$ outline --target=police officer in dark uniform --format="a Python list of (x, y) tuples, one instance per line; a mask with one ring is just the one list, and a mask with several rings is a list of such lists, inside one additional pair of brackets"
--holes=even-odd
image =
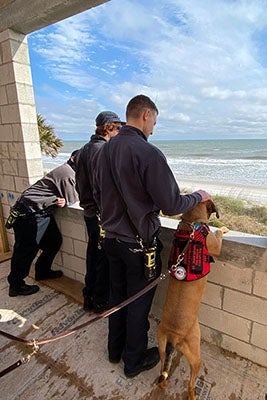
[[(156, 272), (155, 277), (159, 275), (161, 267), (160, 255), (161, 245), (158, 237), (160, 226), (159, 214), (160, 210), (167, 215), (175, 215), (193, 208), (197, 203), (210, 199), (210, 195), (201, 190), (188, 195), (181, 195), (178, 185), (161, 151), (147, 141), (156, 123), (158, 112), (157, 108), (151, 99), (143, 95), (139, 95), (129, 101), (126, 111), (126, 125), (121, 128), (119, 134), (103, 145), (95, 157), (94, 184), (94, 195), (100, 210), (102, 224), (105, 231), (105, 240), (104, 247), (109, 260), (110, 268), (110, 307), (115, 306), (143, 289), (147, 284), (144, 261), (144, 250), (151, 245), (156, 248), (155, 260), (156, 264)], [(117, 363), (122, 358), (124, 362), (124, 374), (129, 378), (136, 376), (141, 372), (155, 366), (160, 361), (157, 346), (147, 349), (149, 324), (148, 317), (155, 291), (154, 288), (125, 307), (110, 316), (109, 321), (108, 349), (110, 362)], [(136, 241), (137, 232), (139, 237)]]
[(93, 197), (93, 192), (92, 173), (94, 166), (92, 161), (95, 154), (110, 138), (116, 135), (123, 124), (117, 114), (111, 111), (103, 111), (96, 116), (96, 126), (95, 133), (91, 136), (90, 141), (81, 148), (76, 158), (76, 188), (79, 195), (80, 205), (84, 210), (84, 219), (86, 224), (88, 236), (88, 241), (86, 259), (85, 287), (83, 288), (84, 306), (84, 310), (92, 310), (96, 313), (100, 313), (108, 308), (109, 292), (109, 270), (108, 261), (101, 243), (99, 219), (99, 211)]

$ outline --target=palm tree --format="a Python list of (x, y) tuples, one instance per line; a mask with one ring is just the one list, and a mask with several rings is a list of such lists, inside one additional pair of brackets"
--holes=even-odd
[(63, 145), (63, 141), (57, 137), (54, 131), (54, 127), (50, 125), (47, 124), (44, 118), (41, 114), (37, 113), (37, 120), (39, 135), (40, 144), (41, 148), (41, 152), (48, 156), (55, 158), (59, 152)]

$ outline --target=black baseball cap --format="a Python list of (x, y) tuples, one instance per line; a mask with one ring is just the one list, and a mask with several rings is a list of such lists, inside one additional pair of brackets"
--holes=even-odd
[(122, 122), (117, 114), (111, 111), (102, 111), (102, 112), (98, 114), (95, 121), (97, 127), (103, 125), (107, 123), (111, 123), (111, 122), (115, 123), (119, 123), (123, 125), (126, 123), (124, 122)]

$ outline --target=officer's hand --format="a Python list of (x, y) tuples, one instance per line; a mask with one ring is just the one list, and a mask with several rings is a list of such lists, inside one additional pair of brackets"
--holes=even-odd
[(200, 194), (202, 198), (201, 202), (206, 202), (204, 201), (212, 200), (212, 198), (210, 194), (203, 190), (196, 190), (198, 191), (196, 192)]
[(63, 198), (57, 198), (57, 200), (55, 204), (59, 207), (62, 208), (65, 206), (66, 202), (67, 201)]

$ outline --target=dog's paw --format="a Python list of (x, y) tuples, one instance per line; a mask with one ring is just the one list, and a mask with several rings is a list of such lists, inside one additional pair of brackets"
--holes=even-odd
[(219, 229), (223, 234), (224, 234), (230, 231), (229, 230), (226, 226), (224, 226)]

